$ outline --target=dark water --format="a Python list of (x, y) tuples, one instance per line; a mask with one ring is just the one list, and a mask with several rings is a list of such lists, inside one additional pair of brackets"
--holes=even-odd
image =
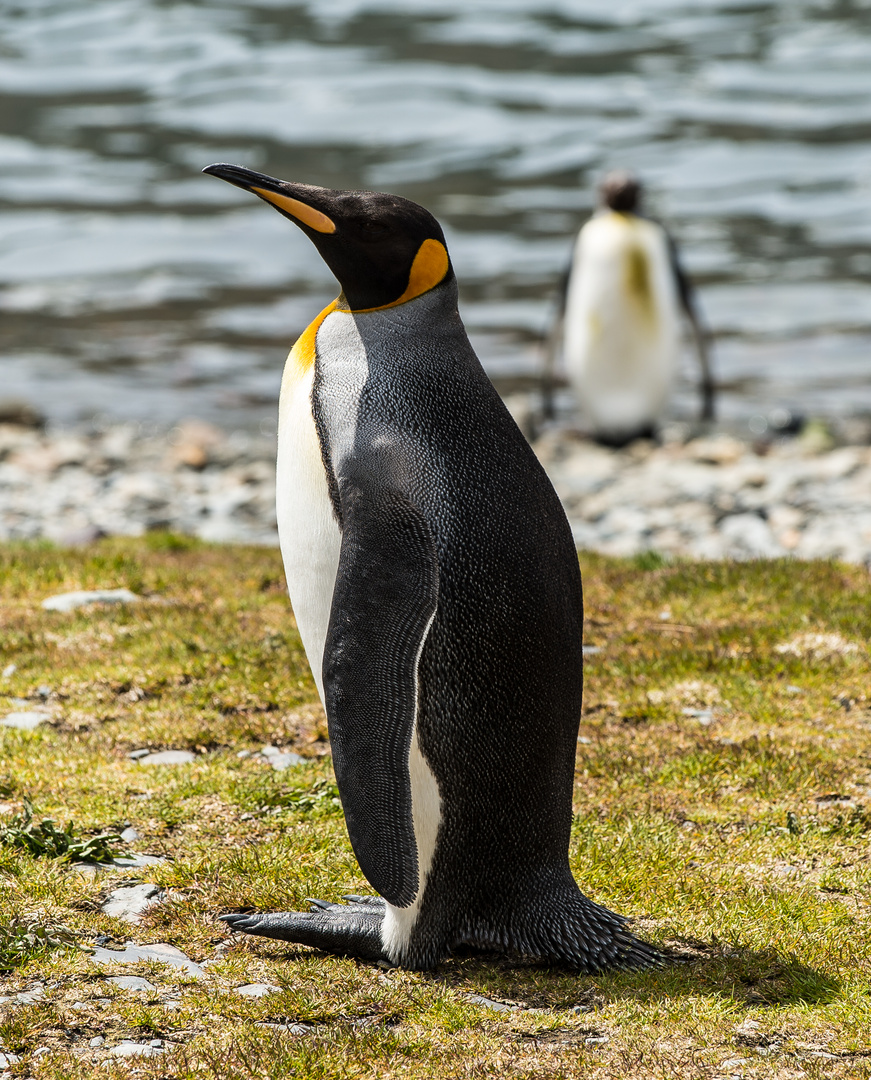
[[(816, 413), (871, 411), (871, 5), (859, 3), (739, 0), (461, 0), (190, 0), (0, 0), (0, 395), (25, 395), (61, 421), (99, 413), (165, 420), (194, 413), (230, 424), (271, 423), (284, 354), (294, 337), (336, 292), (331, 277), (303, 236), (261, 203), (198, 171), (207, 163), (225, 159), (281, 176), (332, 186), (389, 189), (425, 203), (443, 221), (460, 281), (463, 314), (487, 368), (496, 377), (531, 375), (537, 362), (535, 345), (574, 230), (590, 210), (592, 182), (608, 167), (633, 166), (649, 182), (649, 209), (670, 223), (701, 293), (704, 310), (719, 337), (716, 360), (727, 415), (745, 417), (781, 404)], [(684, 386), (677, 409), (693, 400)]]

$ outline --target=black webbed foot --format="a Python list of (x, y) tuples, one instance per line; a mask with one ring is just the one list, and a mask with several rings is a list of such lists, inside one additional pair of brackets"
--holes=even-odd
[(343, 897), (351, 903), (336, 904), (318, 900), (308, 900), (312, 907), (310, 912), (286, 912), (270, 914), (227, 914), (220, 917), (231, 929), (314, 947), (326, 952), (373, 961), (386, 960), (381, 943), (381, 925), (384, 914), (384, 900), (380, 897)]

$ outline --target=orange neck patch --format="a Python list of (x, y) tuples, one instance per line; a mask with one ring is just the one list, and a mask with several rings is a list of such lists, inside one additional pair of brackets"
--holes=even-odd
[(438, 285), (446, 276), (449, 265), (448, 254), (443, 244), (431, 238), (424, 241), (418, 250), (411, 267), (408, 286), (400, 297), (390, 303), (367, 309), (356, 309), (350, 313), (361, 313), (381, 311), (398, 306), (416, 298)]
[(321, 311), (319, 315), (313, 320), (296, 341), (291, 350), (289, 358), (296, 366), (298, 376), (302, 376), (314, 365), (316, 357), (316, 337), (319, 328), (328, 315), (334, 311), (338, 310), (338, 300), (334, 300), (331, 304)]
[(297, 339), (290, 352), (289, 360), (295, 364), (297, 377), (301, 377), (314, 365), (316, 358), (316, 339), (318, 330), (328, 315), (335, 311), (350, 314), (375, 312), (395, 307), (414, 299), (438, 285), (448, 272), (449, 260), (445, 247), (438, 240), (428, 239), (421, 244), (412, 265), (407, 288), (398, 299), (388, 304), (376, 307), (349, 311), (343, 297), (338, 298), (321, 311)]

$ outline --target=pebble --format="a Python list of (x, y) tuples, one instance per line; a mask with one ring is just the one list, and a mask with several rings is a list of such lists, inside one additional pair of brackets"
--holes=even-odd
[(153, 1040), (148, 1043), (139, 1043), (129, 1040), (124, 1040), (108, 1051), (108, 1056), (112, 1058), (127, 1058), (139, 1056), (147, 1057), (156, 1056), (164, 1052), (161, 1040)]
[(290, 767), (307, 763), (307, 759), (296, 753), (291, 751), (282, 751), (278, 748), (272, 745), (268, 745), (263, 747), (259, 754), (277, 771), (283, 771)]
[(126, 588), (108, 590), (96, 590), (74, 591), (49, 597), (42, 602), (42, 609), (66, 612), (85, 606), (93, 604), (107, 604), (134, 603), (142, 599)]
[(205, 973), (203, 968), (191, 960), (177, 948), (167, 943), (159, 943), (141, 946), (129, 942), (123, 950), (111, 950), (97, 945), (90, 956), (92, 962), (100, 964), (120, 963), (121, 964), (136, 963), (142, 960), (162, 962), (183, 969), (192, 977), (202, 977)]
[(100, 1035), (92, 1037), (89, 1043), (90, 1048), (95, 1048), (101, 1046), (105, 1043), (105, 1037)]
[(495, 1011), (515, 1011), (519, 1007), (492, 1000), (482, 995), (472, 994), (465, 994), (465, 999), (471, 1003), (478, 1004)]
[(140, 839), (140, 835), (135, 828), (128, 826), (119, 834), (122, 841), (126, 843), (134, 843)]
[[(622, 450), (610, 450), (583, 439), (566, 426), (547, 429), (532, 445), (562, 498), (578, 546), (617, 555), (633, 555), (653, 550), (668, 556), (745, 559), (789, 555), (801, 558), (836, 558), (859, 563), (871, 563), (871, 449), (866, 445), (834, 445), (832, 437), (817, 438), (819, 423), (802, 436), (755, 445), (723, 429), (697, 439), (677, 427), (667, 430), (663, 444), (639, 441)], [(132, 424), (45, 431), (0, 422), (0, 540), (45, 537), (63, 543), (106, 535), (138, 535), (158, 527), (215, 541), (276, 544), (274, 438), (227, 432), (191, 420), (168, 432)]]
[(154, 765), (171, 765), (188, 764), (194, 761), (196, 756), (193, 752), (182, 750), (166, 750), (152, 753), (150, 752), (138, 758), (138, 764), (151, 766)]
[(88, 878), (94, 878), (100, 873), (112, 869), (138, 869), (149, 866), (160, 865), (167, 861), (166, 857), (162, 856), (142, 854), (134, 854), (127, 856), (120, 856), (103, 863), (92, 863), (78, 862), (70, 864), (70, 868)]
[(161, 887), (152, 883), (144, 883), (133, 886), (123, 887), (111, 891), (100, 909), (107, 915), (118, 918), (131, 923), (139, 923), (143, 913), (156, 904), (160, 902), (162, 891)]
[(17, 665), (14, 663), (10, 663), (4, 667), (2, 673), (2, 677), (9, 678), (13, 676), (17, 670)]
[(20, 1062), (20, 1056), (8, 1051), (0, 1052), (0, 1068), (5, 1068)]
[(124, 989), (137, 991), (141, 990), (152, 991), (156, 990), (155, 986), (145, 978), (137, 976), (113, 976), (108, 979), (108, 981)]
[(2, 726), (19, 730), (33, 730), (42, 724), (52, 721), (51, 713), (35, 710), (29, 711), (17, 711), (7, 714), (0, 723)]

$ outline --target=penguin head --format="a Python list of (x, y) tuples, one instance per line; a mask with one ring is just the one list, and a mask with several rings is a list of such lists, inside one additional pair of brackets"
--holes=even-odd
[(395, 195), (374, 192), (336, 190), (281, 180), (234, 165), (221, 163), (208, 166), (202, 171), (250, 191), (271, 205), (308, 235), (339, 282), (350, 310), (356, 312), (395, 306), (417, 297), (453, 275), (442, 229), (434, 217), (420, 205)]
[(637, 176), (627, 170), (615, 170), (607, 174), (601, 181), (599, 185), (599, 194), (601, 207), (620, 213), (633, 213), (637, 212), (640, 202), (642, 191), (642, 185)]

